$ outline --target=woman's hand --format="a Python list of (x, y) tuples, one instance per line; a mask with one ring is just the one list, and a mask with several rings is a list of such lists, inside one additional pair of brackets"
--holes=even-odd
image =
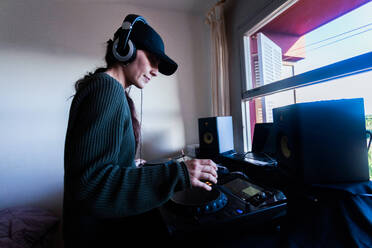
[(200, 180), (207, 181), (208, 181), (215, 184), (217, 183), (217, 167), (215, 163), (211, 160), (207, 159), (193, 159), (191, 160), (185, 161), (185, 163), (187, 167), (189, 173), (191, 184), (194, 187), (200, 187), (205, 189), (209, 191), (213, 188)]
[(137, 168), (140, 167), (144, 166), (142, 165), (146, 163), (146, 160), (140, 159), (135, 159), (135, 163)]

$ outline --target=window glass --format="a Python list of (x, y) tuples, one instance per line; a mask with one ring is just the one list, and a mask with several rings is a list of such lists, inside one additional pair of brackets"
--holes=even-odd
[(296, 62), (294, 66), (294, 75), (295, 75), (324, 66), (372, 51), (372, 1), (312, 31), (304, 35), (305, 45), (297, 48), (292, 52), (297, 53), (303, 53), (305, 58)]
[[(247, 76), (247, 90), (268, 84), (312, 70), (372, 51), (372, 6), (372, 2), (369, 2), (320, 26), (315, 25), (313, 30), (311, 18), (295, 28), (290, 28), (292, 23), (282, 21), (280, 26), (275, 24), (280, 22), (277, 18), (265, 25), (252, 35), (246, 36), (244, 42), (248, 55), (245, 56), (246, 62), (250, 67)], [(295, 12), (297, 2), (293, 7), (284, 11), (281, 15), (286, 16), (298, 16), (300, 12), (298, 6)], [(301, 29), (309, 28), (308, 32), (301, 34)], [(286, 28), (282, 26), (287, 26), (292, 33), (285, 33)], [(323, 18), (318, 16), (317, 22)], [(297, 21), (301, 24), (301, 19)], [(334, 14), (331, 10), (330, 15)]]

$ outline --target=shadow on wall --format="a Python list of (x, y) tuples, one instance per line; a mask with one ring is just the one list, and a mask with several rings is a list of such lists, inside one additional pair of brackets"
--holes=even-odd
[[(181, 154), (181, 150), (183, 149), (184, 140), (183, 127), (181, 118), (174, 118), (173, 122), (168, 122), (168, 126), (160, 126), (153, 128), (150, 130), (143, 129), (143, 133), (144, 137), (142, 144), (142, 158), (148, 161), (174, 157), (175, 156)], [(141, 156), (140, 155), (140, 148), (137, 152), (137, 157)], [(180, 124), (173, 124), (178, 122)]]
[(52, 190), (45, 190), (44, 186), (42, 193), (30, 192), (29, 193), (25, 192), (18, 192), (20, 193), (14, 192), (13, 197), (7, 204), (2, 204), (1, 209), (9, 207), (27, 207), (25, 206), (33, 207), (37, 207), (45, 209), (50, 211), (54, 214), (59, 218), (62, 218), (61, 205), (63, 198), (63, 188), (56, 187)]
[[(107, 33), (107, 39), (111, 36), (115, 28), (112, 23), (120, 23), (120, 21), (106, 15), (101, 21), (93, 16), (102, 16), (100, 9), (91, 7), (86, 12), (87, 4), (81, 3), (66, 3), (66, 1), (57, 2), (39, 1), (16, 1), (6, 0), (2, 2), (0, 29), (2, 33), (0, 43), (7, 43), (33, 51), (42, 51), (43, 53), (58, 54), (62, 55), (68, 53), (72, 55), (79, 56), (98, 57), (103, 54), (105, 41), (101, 38), (104, 31)], [(115, 10), (114, 5), (111, 10), (111, 16), (120, 16), (119, 9)], [(88, 42), (88, 41), (102, 40), (102, 51), (98, 50), (96, 42)]]
[[(211, 116), (212, 112), (212, 92), (210, 78), (210, 46), (209, 41), (210, 31), (208, 26), (204, 22), (204, 16), (200, 16), (190, 19), (187, 23), (189, 28), (195, 34), (199, 34), (192, 37), (194, 42), (187, 43), (188, 47), (183, 47), (182, 50), (187, 51), (184, 55), (185, 60), (179, 61), (179, 67), (183, 70), (179, 70), (177, 75), (178, 89), (178, 96), (184, 125), (185, 145), (199, 143), (198, 132), (198, 118)], [(185, 61), (192, 61), (192, 64), (186, 64)]]

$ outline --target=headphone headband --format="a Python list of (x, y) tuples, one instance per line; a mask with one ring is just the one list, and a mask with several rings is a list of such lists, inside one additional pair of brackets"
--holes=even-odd
[(121, 33), (118, 38), (114, 41), (113, 48), (113, 54), (116, 59), (122, 62), (128, 63), (129, 62), (133, 59), (135, 58), (136, 53), (136, 49), (133, 43), (129, 38), (134, 25), (137, 21), (140, 21), (147, 25), (147, 21), (141, 16), (132, 14), (128, 14), (130, 15), (127, 15), (122, 24), (121, 29), (122, 29)]

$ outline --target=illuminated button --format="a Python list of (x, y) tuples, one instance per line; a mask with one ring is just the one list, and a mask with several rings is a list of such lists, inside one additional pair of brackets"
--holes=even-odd
[(235, 211), (237, 212), (235, 213), (242, 214), (244, 211), (240, 209), (236, 209)]
[(266, 195), (265, 192), (262, 192), (261, 194), (261, 198), (264, 199), (266, 199)]

